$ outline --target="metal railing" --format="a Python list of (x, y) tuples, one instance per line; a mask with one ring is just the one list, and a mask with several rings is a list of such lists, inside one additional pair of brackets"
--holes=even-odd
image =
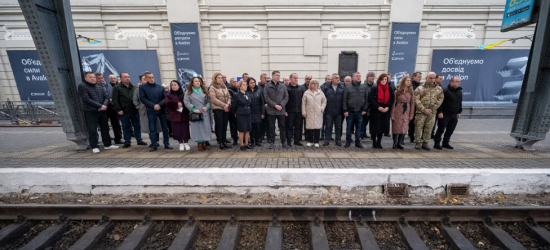
[(0, 101), (0, 120), (8, 120), (14, 125), (36, 125), (45, 119), (50, 120), (54, 120), (59, 118), (54, 105), (52, 101), (12, 101), (8, 99), (5, 101)]

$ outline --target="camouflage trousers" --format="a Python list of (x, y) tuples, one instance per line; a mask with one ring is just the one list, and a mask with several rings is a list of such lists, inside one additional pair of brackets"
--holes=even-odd
[(421, 114), (417, 113), (416, 115), (415, 122), (415, 135), (414, 133), (415, 138), (414, 138), (416, 143), (427, 143), (430, 141), (431, 137), (431, 133), (435, 123), (436, 114), (435, 113), (427, 115), (423, 113)]

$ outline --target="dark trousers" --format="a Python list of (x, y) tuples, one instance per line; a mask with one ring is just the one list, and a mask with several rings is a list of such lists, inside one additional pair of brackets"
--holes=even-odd
[(334, 115), (326, 114), (324, 116), (325, 126), (326, 124), (325, 133), (325, 140), (329, 141), (332, 136), (333, 125), (335, 128), (335, 141), (337, 142), (341, 141), (342, 133), (342, 128), (343, 114)]
[(306, 132), (307, 133), (309, 134), (308, 139), (309, 137), (309, 143), (319, 143), (320, 139), (320, 129), (307, 129)]
[(255, 142), (259, 143), (263, 136), (261, 126), (262, 128), (262, 124), (261, 122), (259, 123), (252, 123), (252, 129), (250, 132), (250, 142)]
[(346, 119), (347, 124), (346, 137), (346, 141), (351, 143), (352, 141), (351, 135), (352, 133), (352, 129), (355, 128), (355, 142), (358, 143), (360, 142), (360, 124), (362, 123), (363, 117), (361, 113), (361, 111), (354, 112), (349, 110), (347, 120)]
[(414, 114), (413, 119), (412, 119), (409, 121), (408, 134), (411, 139), (414, 139), (415, 133), (415, 120), (416, 114)]
[(270, 140), (266, 137), (268, 137), (269, 124), (268, 119), (269, 121), (269, 116), (266, 112), (264, 119), (262, 119), (260, 130), (260, 133), (262, 137), (262, 140), (265, 136), (266, 140)]
[(216, 109), (217, 110), (213, 110), (215, 123), (215, 132), (218, 144), (223, 143), (227, 143), (226, 138), (227, 128), (229, 117), (230, 112), (225, 112), (224, 110), (220, 110)]
[(124, 113), (123, 115), (120, 115), (120, 120), (122, 124), (123, 131), (123, 135), (125, 143), (126, 144), (130, 145), (131, 141), (132, 131), (132, 125), (135, 132), (135, 137), (137, 142), (142, 142), (141, 131), (140, 122), (140, 118), (139, 113), (133, 114), (128, 114)]
[(302, 134), (303, 118), (301, 112), (289, 112), (287, 117), (285, 118), (286, 124), (286, 130), (287, 134), (286, 136), (290, 142), (293, 137), (295, 142), (298, 142), (302, 140)]
[[(326, 122), (323, 118), (323, 122), (322, 127), (320, 131), (321, 135), (321, 139), (322, 137), (324, 140), (326, 127)], [(327, 140), (330, 140), (330, 137), (328, 137)]]
[(361, 125), (360, 135), (365, 136), (367, 135), (367, 131), (366, 128), (370, 119), (370, 116), (368, 112), (366, 113), (368, 114), (363, 115), (363, 119)]
[(230, 129), (231, 137), (234, 141), (238, 141), (238, 137), (237, 124), (236, 119), (237, 119), (233, 113), (229, 112), (229, 117), (228, 122), (229, 120), (229, 125)]
[(88, 130), (88, 137), (89, 143), (91, 148), (98, 148), (98, 141), (97, 130), (98, 126), (100, 127), (102, 140), (105, 147), (108, 147), (112, 145), (111, 138), (109, 134), (109, 130), (108, 119), (106, 112), (98, 111), (85, 111), (84, 113), (86, 125)]
[(268, 118), (269, 127), (268, 130), (268, 139), (270, 143), (274, 143), (275, 141), (275, 128), (276, 128), (275, 124), (276, 120), (277, 120), (280, 133), (281, 143), (285, 143), (286, 141), (285, 117), (284, 115), (283, 115), (269, 115)]
[(438, 126), (437, 131), (434, 139), (436, 144), (441, 142), (441, 137), (444, 133), (443, 140), (443, 144), (449, 143), (451, 137), (457, 125), (458, 121), (458, 119), (457, 114), (444, 114), (443, 118), (442, 119), (438, 119)]
[(163, 142), (164, 146), (169, 146), (169, 136), (167, 124), (167, 120), (166, 113), (161, 111), (159, 113), (151, 112), (147, 112), (149, 127), (149, 134), (151, 142), (154, 148), (159, 146), (158, 141), (159, 141), (157, 129), (157, 119), (160, 121), (161, 129), (163, 133)]
[(113, 129), (114, 137), (115, 142), (120, 142), (122, 138), (122, 132), (119, 118), (118, 114), (114, 108), (108, 108), (106, 113), (107, 113), (108, 118), (110, 121), (112, 129)]

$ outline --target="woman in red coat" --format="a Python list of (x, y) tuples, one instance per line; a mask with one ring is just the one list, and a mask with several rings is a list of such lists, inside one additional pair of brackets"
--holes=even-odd
[(184, 94), (185, 94), (179, 82), (173, 79), (170, 84), (170, 91), (167, 95), (165, 100), (165, 104), (167, 108), (168, 112), (168, 118), (172, 125), (173, 138), (179, 142), (180, 146), (180, 151), (190, 150), (190, 147), (188, 143), (190, 136), (189, 111), (183, 103)]

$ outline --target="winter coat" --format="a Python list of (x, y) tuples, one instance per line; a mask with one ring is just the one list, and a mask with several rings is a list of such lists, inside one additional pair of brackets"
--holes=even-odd
[(253, 91), (249, 88), (247, 91), (248, 94), (251, 99), (251, 122), (254, 123), (261, 123), (262, 121), (261, 115), (265, 115), (265, 104), (263, 92), (262, 93), (261, 87), (257, 86), (256, 86)]
[(430, 84), (425, 83), (416, 89), (414, 94), (415, 100), (416, 112), (417, 114), (424, 113), (425, 109), (431, 109), (433, 115), (443, 102), (444, 96), (442, 88), (438, 86), (434, 83)]
[(335, 92), (331, 84), (323, 87), (322, 90), (327, 100), (328, 101), (326, 102), (331, 104), (327, 106), (325, 110), (325, 114), (332, 115), (339, 115), (343, 114), (343, 101), (345, 89), (345, 87), (343, 83), (339, 83)]
[[(373, 86), (369, 94), (370, 112), (369, 128), (370, 133), (374, 135), (379, 134), (389, 134), (390, 128), (391, 108), (394, 102), (394, 94), (395, 90), (390, 84), (389, 89), (389, 95), (390, 99), (387, 104), (383, 104), (378, 102), (378, 86)], [(391, 107), (387, 112), (383, 113), (378, 110), (379, 107)]]
[(249, 115), (252, 113), (251, 108), (251, 97), (246, 94), (239, 91), (239, 92), (235, 93), (233, 97), (231, 108), (232, 111), (237, 115)]
[(209, 97), (211, 101), (212, 109), (215, 110), (224, 110), (224, 105), (231, 105), (231, 97), (228, 90), (224, 84), (213, 83), (209, 89)]
[(184, 96), (184, 104), (190, 112), (194, 108), (201, 111), (203, 115), (203, 120), (201, 121), (190, 122), (191, 124), (191, 137), (193, 141), (211, 141), (211, 122), (210, 115), (209, 111), (202, 111), (202, 107), (208, 107), (210, 104), (210, 98), (205, 93), (201, 91), (200, 94), (193, 92), (190, 96), (187, 92)]
[[(289, 98), (287, 88), (282, 82), (278, 82), (276, 85), (273, 81), (269, 81), (264, 89), (264, 98), (267, 105), (267, 113), (270, 115), (285, 115), (285, 107), (287, 103)], [(282, 106), (282, 110), (277, 110), (274, 105), (278, 105)]]
[(439, 108), (438, 107), (437, 113), (450, 114), (461, 114), (462, 110), (462, 87), (454, 88), (449, 85), (448, 87), (443, 90), (444, 94), (444, 98), (443, 102)]
[(392, 125), (392, 134), (407, 134), (409, 122), (412, 117), (414, 117), (415, 105), (414, 92), (406, 92), (398, 94), (396, 89), (395, 94), (395, 100), (394, 104), (391, 109)]
[[(183, 95), (179, 96), (175, 93), (170, 92), (167, 96), (166, 94), (165, 103), (168, 113), (168, 117), (169, 121), (180, 122), (190, 121), (189, 120), (189, 116), (190, 112), (184, 104), (184, 100), (183, 100), (186, 92), (184, 90)], [(182, 112), (178, 112), (178, 103), (183, 103), (182, 108), (183, 108)]]
[(325, 109), (327, 104), (327, 100), (323, 92), (319, 89), (313, 93), (311, 90), (307, 90), (304, 94), (302, 101), (302, 114), (306, 114), (306, 129), (321, 129), (323, 124), (323, 113)]
[(102, 105), (108, 106), (109, 100), (108, 94), (104, 87), (98, 84), (93, 84), (86, 82), (82, 82), (78, 87), (78, 92), (82, 101), (83, 105), (83, 111), (94, 111), (98, 112)]
[(136, 87), (130, 83), (128, 87), (121, 83), (116, 85), (113, 89), (112, 98), (113, 105), (116, 112), (123, 111), (124, 114), (137, 114), (138, 110), (133, 102), (133, 98), (135, 91)]
[(368, 97), (368, 92), (365, 85), (360, 82), (356, 82), (352, 81), (352, 83), (346, 87), (345, 93), (344, 91), (343, 110), (345, 112), (356, 112), (367, 111), (369, 106)]
[[(165, 112), (165, 92), (164, 88), (160, 85), (155, 83), (151, 84), (149, 83), (145, 83), (140, 86), (139, 91), (139, 96), (140, 102), (144, 104), (147, 109), (147, 113), (160, 113)], [(158, 104), (162, 108), (159, 110), (154, 110), (154, 106)]]
[(288, 96), (289, 98), (287, 103), (285, 109), (287, 113), (294, 112), (301, 113), (302, 109), (302, 99), (304, 92), (302, 88), (298, 85), (294, 86), (290, 85), (287, 86)]
[(414, 91), (415, 90), (422, 85), (422, 83), (414, 81), (414, 80), (411, 81), (412, 85)]

